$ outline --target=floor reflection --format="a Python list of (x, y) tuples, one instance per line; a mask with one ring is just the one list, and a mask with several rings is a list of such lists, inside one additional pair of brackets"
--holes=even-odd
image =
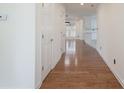
[(65, 60), (64, 63), (65, 61), (65, 66), (69, 66), (70, 64), (70, 60), (68, 56), (65, 56)]
[(76, 56), (75, 58), (75, 63), (74, 61), (76, 67), (77, 65), (78, 67), (78, 60)]
[(66, 67), (70, 66), (74, 64), (76, 67), (78, 63), (78, 61), (76, 55), (76, 40), (66, 40), (66, 50), (65, 61), (64, 62)]
[(74, 40), (66, 40), (66, 54), (75, 54), (76, 50), (76, 41)]

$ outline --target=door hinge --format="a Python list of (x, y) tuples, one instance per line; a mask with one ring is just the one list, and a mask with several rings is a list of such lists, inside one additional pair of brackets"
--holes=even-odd
[(44, 36), (42, 33), (42, 38), (43, 40)]
[(44, 7), (44, 3), (42, 3), (42, 7)]
[(42, 71), (44, 71), (44, 66), (42, 66)]

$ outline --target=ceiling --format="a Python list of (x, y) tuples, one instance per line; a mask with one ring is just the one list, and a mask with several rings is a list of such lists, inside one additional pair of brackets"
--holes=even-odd
[(65, 3), (64, 5), (66, 9), (66, 13), (69, 14), (76, 16), (74, 15), (79, 16), (81, 17), (84, 16), (94, 15), (96, 12), (96, 11), (98, 4), (96, 3), (84, 3), (84, 5), (80, 5), (80, 3)]

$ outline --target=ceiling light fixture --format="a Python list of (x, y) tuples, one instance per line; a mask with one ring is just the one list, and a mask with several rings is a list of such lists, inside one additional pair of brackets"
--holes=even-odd
[(80, 5), (84, 5), (84, 3), (80, 3)]

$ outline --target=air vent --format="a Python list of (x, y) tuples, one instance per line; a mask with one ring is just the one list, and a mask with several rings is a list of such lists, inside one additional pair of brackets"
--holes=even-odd
[(69, 22), (64, 22), (67, 23), (71, 23)]

